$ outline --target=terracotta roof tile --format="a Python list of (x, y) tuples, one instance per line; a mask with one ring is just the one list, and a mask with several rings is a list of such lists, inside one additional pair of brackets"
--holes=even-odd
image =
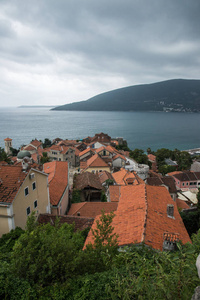
[(107, 163), (101, 158), (100, 158), (98, 154), (93, 155), (90, 159), (87, 160), (87, 167), (109, 167)]
[[(113, 219), (112, 225), (116, 234), (118, 234), (118, 240), (119, 246), (129, 245), (135, 243), (139, 243), (143, 242), (147, 245), (159, 250), (163, 249), (164, 236), (169, 234), (174, 237), (178, 237), (184, 244), (191, 241), (180, 216), (177, 208), (169, 193), (165, 187), (157, 187), (146, 185), (139, 185), (135, 186), (120, 186), (120, 199), (117, 210)], [(174, 217), (169, 217), (167, 214), (167, 209), (168, 205), (174, 205)], [(85, 243), (85, 245), (93, 241), (93, 237), (91, 231), (90, 231)], [(92, 228), (96, 228), (96, 222), (95, 221)]]
[(40, 224), (45, 224), (49, 223), (53, 225), (55, 224), (57, 218), (59, 218), (60, 225), (61, 224), (67, 223), (72, 225), (72, 223), (75, 227), (74, 226), (75, 231), (78, 230), (83, 230), (89, 227), (91, 227), (94, 221), (94, 218), (90, 218), (73, 216), (66, 215), (58, 216), (60, 217), (50, 214), (40, 214), (38, 218), (39, 225)]
[(73, 203), (68, 213), (68, 215), (77, 215), (79, 212), (80, 216), (87, 217), (91, 217), (93, 218), (97, 216), (97, 215), (101, 215), (102, 210), (104, 210), (105, 213), (109, 213), (117, 210), (118, 203), (102, 202), (84, 202), (80, 203)]
[(86, 172), (79, 174), (76, 176), (74, 184), (76, 189), (81, 190), (87, 187), (91, 187), (96, 189), (98, 190), (102, 190), (102, 188), (103, 188), (98, 176), (98, 175), (89, 172)]
[(140, 184), (144, 184), (143, 180), (139, 178), (139, 177), (136, 173), (132, 172), (129, 171), (123, 168), (121, 168), (121, 170), (117, 172), (112, 173), (112, 175), (115, 181), (118, 185), (126, 185), (132, 183), (134, 185)]
[(159, 186), (164, 185), (168, 187), (170, 193), (176, 193), (177, 191), (175, 182), (173, 178), (174, 177), (169, 176), (165, 176), (163, 177), (151, 177), (147, 178), (147, 184), (154, 186)]
[(3, 140), (5, 141), (12, 141), (12, 139), (8, 137)]
[(52, 205), (57, 206), (66, 189), (68, 185), (68, 164), (67, 162), (59, 161), (55, 161), (47, 163), (43, 164), (45, 174), (49, 174), (48, 179), (49, 185), (50, 201)]
[(185, 201), (178, 198), (177, 197), (176, 202), (178, 209), (182, 209), (181, 210), (185, 209), (189, 209), (190, 207)]
[(110, 201), (113, 202), (119, 202), (120, 194), (120, 186), (116, 185), (110, 185), (109, 187)]
[(109, 179), (114, 181), (114, 179), (112, 175), (112, 174), (107, 171), (101, 171), (103, 172), (98, 172), (98, 174), (97, 174), (100, 180), (101, 184), (102, 184), (107, 180)]
[(93, 151), (89, 148), (87, 148), (79, 153), (79, 157), (80, 157), (87, 153), (91, 153)]
[(20, 164), (20, 166), (0, 165), (0, 202), (11, 203), (14, 199), (16, 195), (24, 181), (28, 173), (22, 171), (22, 168)]

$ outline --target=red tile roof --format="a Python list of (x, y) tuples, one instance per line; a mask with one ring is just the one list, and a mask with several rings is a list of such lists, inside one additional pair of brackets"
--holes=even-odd
[(93, 155), (90, 159), (87, 160), (87, 167), (109, 167), (107, 163), (104, 160), (100, 158), (98, 154)]
[(67, 162), (59, 161), (55, 161), (47, 163), (46, 163), (42, 166), (44, 166), (44, 173), (49, 174), (48, 179), (49, 185), (50, 201), (53, 206), (57, 206), (63, 195), (68, 185), (68, 164)]
[(12, 139), (8, 137), (3, 140), (5, 141), (12, 141)]
[(119, 202), (120, 194), (120, 186), (118, 185), (110, 185), (109, 187), (110, 201), (113, 202)]
[(55, 225), (56, 220), (57, 218), (59, 219), (59, 223), (62, 224), (67, 223), (72, 225), (73, 224), (74, 226), (74, 230), (83, 230), (89, 227), (91, 227), (94, 221), (94, 218), (90, 218), (73, 216), (66, 215), (58, 216), (60, 217), (50, 214), (40, 214), (38, 218), (38, 223), (41, 224), (45, 224), (49, 223), (53, 225)]
[(97, 216), (97, 215), (101, 215), (102, 210), (104, 210), (105, 213), (109, 213), (117, 210), (118, 203), (102, 202), (84, 202), (80, 203), (73, 203), (68, 213), (68, 215), (72, 215), (77, 216), (78, 214), (83, 217), (91, 217), (93, 218)]
[(97, 174), (100, 180), (101, 184), (102, 184), (107, 180), (109, 179), (114, 181), (114, 179), (112, 175), (112, 174), (107, 171), (101, 171), (103, 172), (98, 172), (98, 174)]
[(177, 197), (176, 202), (178, 209), (182, 210), (185, 209), (189, 209), (190, 207), (185, 201), (178, 198)]
[(22, 168), (20, 164), (20, 166), (0, 165), (0, 202), (7, 203), (12, 203), (19, 190), (25, 179), (27, 175), (27, 173), (22, 171)]
[(32, 143), (29, 143), (36, 147), (38, 148), (41, 144), (42, 146), (42, 143), (36, 139), (30, 142)]
[(148, 160), (153, 161), (151, 162), (156, 162), (156, 156), (152, 154), (148, 154), (147, 157), (148, 155)]
[(35, 147), (31, 145), (28, 145), (23, 148), (28, 151), (32, 151), (35, 150), (36, 152), (36, 148)]
[(92, 150), (89, 148), (88, 148), (84, 150), (79, 153), (79, 157), (80, 157), (89, 152), (90, 153), (92, 153)]
[[(120, 199), (117, 210), (113, 219), (112, 226), (114, 227), (114, 231), (118, 236), (118, 242), (119, 246), (129, 245), (135, 243), (139, 243), (143, 242), (147, 245), (159, 250), (163, 249), (164, 236), (167, 234), (171, 234), (173, 236), (178, 236), (183, 243), (184, 244), (191, 241), (176, 206), (169, 193), (165, 187), (157, 187), (145, 185), (139, 185), (135, 186), (120, 186)], [(174, 218), (167, 215), (167, 209), (168, 205), (174, 205)], [(86, 240), (85, 245), (93, 241), (92, 231), (90, 231)], [(95, 221), (92, 227), (96, 228), (96, 223)]]
[(117, 172), (112, 173), (112, 175), (115, 181), (118, 185), (126, 185), (131, 182), (132, 182), (133, 185), (142, 184), (144, 184), (144, 182), (136, 173), (132, 172), (129, 171), (123, 168), (121, 168), (121, 170)]
[(83, 172), (85, 173), (78, 174), (75, 179), (74, 182), (75, 188), (79, 190), (81, 190), (85, 188), (91, 187), (98, 190), (102, 190), (102, 188), (103, 188), (98, 176), (98, 175), (88, 172)]

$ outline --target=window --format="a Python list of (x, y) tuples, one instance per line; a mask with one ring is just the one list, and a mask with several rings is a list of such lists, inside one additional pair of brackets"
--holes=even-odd
[(167, 213), (168, 217), (172, 217), (173, 219), (174, 215), (174, 205), (168, 205), (167, 208)]
[(24, 191), (25, 193), (25, 195), (26, 197), (29, 193), (28, 187), (26, 187)]
[(186, 183), (182, 183), (182, 186), (186, 185), (184, 184)]
[(36, 188), (36, 182), (33, 182), (32, 185), (32, 189), (35, 190)]
[(34, 203), (34, 208), (37, 208), (38, 204), (37, 205), (37, 200), (35, 200)]
[(188, 182), (186, 184), (188, 187)]
[(30, 205), (26, 210), (27, 216), (30, 214)]

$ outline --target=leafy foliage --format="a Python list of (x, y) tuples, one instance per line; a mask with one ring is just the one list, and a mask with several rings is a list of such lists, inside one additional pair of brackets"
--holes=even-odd
[(113, 233), (112, 220), (115, 214), (103, 214), (97, 223), (97, 227), (93, 230), (94, 244), (89, 246), (83, 251), (84, 238), (82, 232), (74, 232), (73, 226), (65, 224), (60, 225), (58, 220), (54, 226), (49, 224), (38, 227), (33, 215), (29, 220), (26, 231), (22, 232), (18, 229), (10, 234), (15, 243), (14, 248), (9, 248), (11, 261), (6, 259), (2, 254), (2, 250), (10, 239), (9, 235), (5, 235), (0, 241), (0, 299), (63, 299), (75, 300), (118, 299), (128, 300), (137, 299), (167, 299), (171, 300), (182, 299), (191, 299), (194, 290), (199, 284), (195, 263), (197, 257), (200, 252), (200, 231), (192, 236), (192, 244), (178, 244), (178, 250), (174, 252), (164, 252), (156, 251), (142, 244), (124, 248), (117, 252), (117, 236)]
[(131, 151), (130, 152), (129, 156), (135, 160), (140, 164), (148, 164), (148, 158), (147, 156), (142, 149), (138, 149), (136, 148), (135, 150)]
[(71, 202), (73, 203), (77, 203), (81, 202), (81, 191), (76, 189), (73, 189), (72, 195), (72, 199)]
[(40, 159), (40, 163), (43, 164), (50, 161), (49, 156), (48, 158), (47, 152), (43, 152), (43, 154), (41, 158)]

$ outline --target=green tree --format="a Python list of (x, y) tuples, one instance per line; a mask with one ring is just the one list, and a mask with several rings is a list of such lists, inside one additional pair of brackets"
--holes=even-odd
[(52, 146), (52, 141), (50, 139), (46, 138), (45, 138), (44, 142), (42, 144), (43, 148), (47, 148)]
[(135, 150), (131, 151), (130, 152), (129, 156), (135, 160), (140, 164), (148, 164), (148, 158), (147, 156), (142, 149), (138, 149), (136, 148)]
[(10, 163), (10, 159), (4, 150), (4, 149), (0, 147), (0, 161), (4, 161), (8, 163)]
[(31, 225), (34, 230), (28, 230), (22, 235), (20, 237), (15, 244), (11, 257), (11, 268), (15, 275), (22, 279), (30, 282), (39, 284), (43, 286), (50, 285), (55, 282), (64, 282), (69, 278), (73, 277), (73, 271), (75, 267), (75, 262), (79, 252), (83, 248), (84, 239), (81, 232), (74, 232), (74, 226), (66, 224), (60, 225), (58, 220), (54, 227), (50, 224), (35, 227)]
[(43, 154), (41, 158), (40, 159), (40, 163), (43, 164), (50, 161), (49, 156), (48, 158), (47, 152), (43, 152)]

